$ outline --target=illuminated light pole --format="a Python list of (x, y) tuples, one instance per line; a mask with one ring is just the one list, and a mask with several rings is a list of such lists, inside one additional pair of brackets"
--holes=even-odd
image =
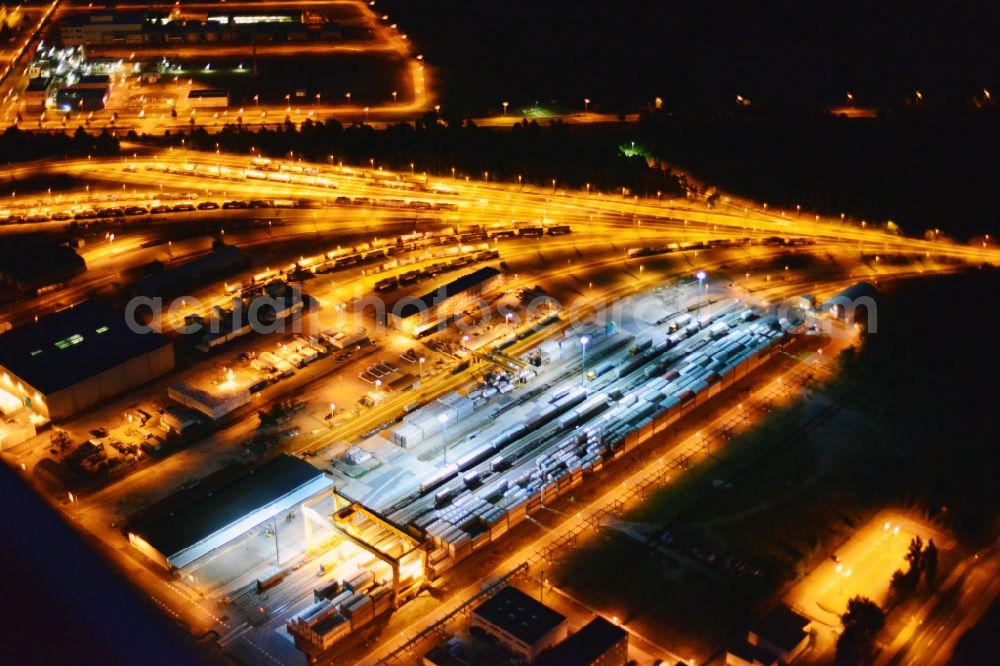
[(346, 100), (348, 105), (350, 105), (351, 101), (351, 92), (347, 92), (345, 95)]
[(698, 280), (698, 308), (697, 313), (700, 318), (701, 297), (702, 289), (702, 285), (706, 279), (707, 275), (705, 271), (701, 270), (696, 273), (696, 277)]
[(502, 109), (503, 109), (502, 114), (505, 118), (507, 114), (507, 109), (509, 105), (509, 101), (503, 101), (502, 104)]
[(423, 365), (425, 361), (425, 359), (422, 355), (418, 360), (419, 364), (419, 374), (422, 379), (423, 376)]
[(449, 415), (446, 413), (442, 413), (437, 417), (442, 426), (443, 430), (443, 464), (447, 466), (447, 423), (449, 419)]
[(584, 114), (588, 113), (589, 107), (590, 102), (591, 102), (590, 98), (584, 98)]
[(591, 339), (585, 335), (580, 338), (582, 361), (582, 368), (585, 372), (586, 364), (586, 348)]
[(376, 389), (376, 393), (380, 396), (380, 387), (382, 383), (381, 379), (376, 379), (375, 384)]
[(840, 576), (840, 594), (843, 594), (844, 588), (844, 584), (847, 578), (851, 577), (853, 572), (853, 568), (848, 568), (845, 570), (841, 564), (838, 564), (835, 569), (836, 573)]
[(393, 90), (392, 93), (393, 103), (396, 103), (397, 99), (398, 91)]

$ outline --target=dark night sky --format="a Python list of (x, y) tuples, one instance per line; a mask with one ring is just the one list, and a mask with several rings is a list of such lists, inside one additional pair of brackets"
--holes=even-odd
[(576, 106), (584, 95), (609, 106), (617, 102), (626, 105), (658, 95), (676, 105), (729, 105), (737, 92), (770, 105), (825, 104), (842, 101), (850, 88), (862, 102), (893, 103), (919, 87), (928, 98), (966, 97), (986, 86), (998, 86), (1000, 50), (995, 47), (1000, 21), (1000, 3), (963, 1), (877, 0), (802, 1), (798, 0), (743, 2), (712, 0), (701, 2), (514, 0), (501, 3), (448, 0), (386, 0), (378, 3), (426, 52), (429, 62), (446, 68), (446, 90), (451, 103), (493, 105), (506, 98), (514, 102), (555, 99)]

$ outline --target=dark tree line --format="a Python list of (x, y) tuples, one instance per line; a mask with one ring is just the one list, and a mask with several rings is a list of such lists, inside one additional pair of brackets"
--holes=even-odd
[(0, 135), (0, 159), (10, 163), (60, 156), (113, 156), (119, 154), (119, 141), (105, 130), (96, 135), (89, 133), (80, 127), (73, 133), (55, 131), (51, 132), (26, 132), (12, 125)]
[(885, 614), (875, 602), (868, 598), (860, 596), (856, 596), (849, 600), (846, 612), (841, 617), (843, 630), (837, 641), (835, 664), (842, 666), (870, 663), (875, 653), (875, 642), (885, 623)]
[[(985, 267), (961, 275), (941, 276), (899, 284), (881, 298), (878, 307), (878, 333), (867, 336), (861, 350), (844, 354), (844, 372), (856, 389), (858, 407), (876, 423), (870, 434), (872, 459), (857, 475), (855, 490), (861, 501), (872, 506), (899, 504), (919, 510), (976, 544), (992, 543), (1000, 498), (995, 469), (1000, 468), (1000, 448), (996, 447), (995, 398), (992, 381), (997, 371), (996, 358), (991, 354), (1000, 322), (1000, 310), (992, 306), (999, 271)], [(977, 312), (976, 325), (925, 324), (929, 303), (952, 312)]]
[(160, 136), (143, 136), (144, 141), (159, 145), (190, 146), (200, 150), (258, 154), (275, 157), (294, 157), (309, 161), (382, 166), (395, 170), (442, 175), (455, 175), (479, 181), (485, 179), (527, 183), (551, 187), (554, 178), (558, 187), (584, 188), (588, 182), (595, 191), (619, 192), (623, 186), (636, 195), (682, 196), (686, 183), (669, 169), (650, 164), (644, 157), (625, 157), (618, 146), (625, 141), (620, 132), (554, 123), (542, 125), (525, 121), (511, 129), (484, 128), (456, 118), (440, 118), (431, 112), (412, 124), (400, 123), (379, 129), (363, 124), (343, 125), (334, 119), (319, 121), (306, 120), (300, 126), (287, 122), (277, 128), (228, 125), (215, 134), (199, 127)]
[(657, 156), (722, 189), (790, 210), (800, 203), (803, 210), (836, 216), (843, 212), (853, 219), (877, 223), (893, 220), (908, 234), (917, 236), (937, 227), (958, 238), (1000, 232), (1000, 219), (992, 200), (993, 185), (1000, 174), (1000, 163), (990, 157), (1000, 152), (1000, 128), (997, 107), (916, 111), (908, 108), (886, 110), (876, 119), (850, 120), (821, 113), (750, 110), (721, 114), (645, 111), (635, 134)]

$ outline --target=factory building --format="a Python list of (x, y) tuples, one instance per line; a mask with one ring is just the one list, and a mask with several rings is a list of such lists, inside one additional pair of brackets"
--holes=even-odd
[(625, 666), (628, 661), (628, 631), (598, 616), (557, 646), (542, 653), (537, 663), (542, 666), (558, 666), (569, 664), (576, 666)]
[(223, 486), (185, 506), (168, 510), (129, 530), (128, 537), (131, 545), (167, 570), (179, 569), (223, 546), (275, 516), (292, 509), (332, 487), (332, 482), (319, 470), (303, 460), (287, 455), (280, 455)]
[(111, 88), (107, 86), (100, 87), (71, 85), (59, 89), (56, 95), (55, 107), (60, 111), (71, 112), (103, 110), (107, 103)]
[(461, 311), (480, 296), (497, 288), (503, 281), (503, 275), (499, 269), (492, 267), (485, 267), (460, 277), (418, 298), (407, 296), (396, 302), (387, 314), (388, 323), (392, 328), (407, 333), (417, 335), (432, 328), (439, 322)]
[(57, 89), (56, 80), (52, 77), (43, 77), (41, 76), (30, 79), (24, 93), (25, 110), (30, 111), (43, 111), (47, 106), (48, 101), (53, 95)]
[(72, 308), (42, 317), (36, 322), (18, 327), (0, 335), (0, 391), (13, 395), (26, 407), (49, 420), (63, 419), (79, 411), (115, 396), (166, 373), (174, 367), (173, 346), (167, 338), (157, 333), (138, 333), (129, 329), (123, 314), (95, 301), (87, 301)]
[(508, 586), (503, 588), (473, 611), (470, 626), (479, 628), (505, 648), (529, 663), (533, 663), (542, 652), (558, 643), (566, 635), (566, 617), (541, 603), (516, 588)]
[(90, 74), (81, 77), (73, 84), (75, 88), (82, 89), (107, 89), (109, 94), (113, 86), (113, 81), (111, 76), (107, 74)]
[(878, 297), (878, 289), (868, 282), (858, 282), (844, 290), (824, 304), (823, 310), (829, 313), (830, 317), (836, 320), (842, 321), (850, 325), (867, 325), (870, 331), (874, 333), (877, 326), (877, 317), (876, 312)]
[(199, 387), (187, 382), (179, 382), (168, 387), (168, 397), (178, 403), (195, 410), (203, 414), (212, 420), (217, 420), (242, 406), (249, 404), (251, 397), (250, 388), (234, 386), (224, 388), (216, 385), (210, 389)]
[(59, 22), (59, 33), (63, 46), (93, 45), (141, 45), (143, 41), (143, 31), (147, 18), (144, 13), (125, 13), (105, 12), (103, 13), (87, 13), (70, 16)]

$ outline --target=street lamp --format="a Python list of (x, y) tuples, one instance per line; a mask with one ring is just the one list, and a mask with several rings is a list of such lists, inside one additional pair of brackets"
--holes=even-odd
[(442, 426), (443, 430), (443, 464), (447, 466), (447, 423), (450, 416), (446, 413), (442, 413), (437, 417)]
[(397, 99), (398, 91), (392, 91), (393, 104), (394, 103), (396, 103)]
[(422, 355), (418, 360), (419, 364), (419, 374), (422, 379), (423, 376), (423, 365), (425, 361), (425, 359)]
[(698, 280), (698, 308), (697, 313), (700, 318), (701, 294), (702, 285), (708, 276), (705, 271), (701, 270), (696, 273), (696, 277)]
[(844, 583), (847, 578), (851, 577), (854, 569), (850, 568), (844, 569), (842, 564), (838, 564), (835, 569), (836, 574), (840, 577), (840, 593), (843, 594)]
[(507, 113), (507, 109), (509, 105), (509, 101), (504, 101), (502, 102), (503, 114), (501, 114), (505, 117)]
[(591, 101), (590, 98), (584, 98), (584, 106), (585, 104), (584, 112), (587, 113), (589, 108), (589, 105)]
[(580, 342), (582, 350), (582, 369), (585, 370), (586, 364), (586, 349), (587, 345), (590, 341), (590, 337), (585, 335), (580, 337)]
[(351, 101), (351, 92), (347, 92), (345, 95), (347, 102), (348, 105), (350, 105)]
[(381, 379), (376, 379), (375, 383), (376, 391), (377, 394), (380, 395), (380, 387), (382, 383)]

